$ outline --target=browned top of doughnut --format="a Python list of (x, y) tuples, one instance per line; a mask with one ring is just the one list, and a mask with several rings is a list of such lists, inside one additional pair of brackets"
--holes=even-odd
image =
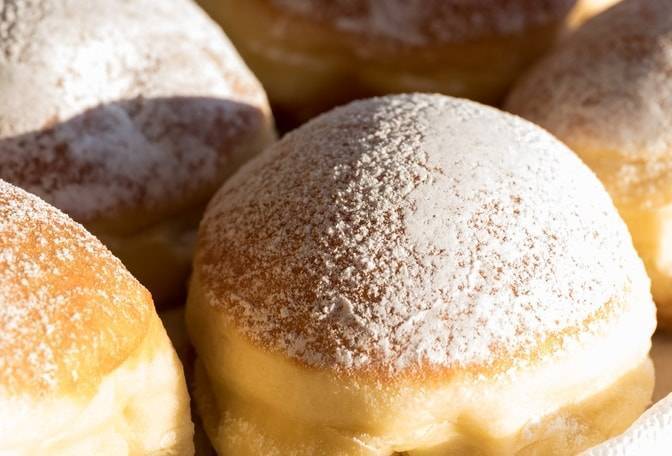
[(496, 36), (521, 34), (530, 28), (557, 22), (568, 14), (576, 0), (263, 0), (279, 12), (319, 22), (340, 32), (379, 38), (407, 45), (422, 45), (428, 43), (462, 43)]
[(105, 375), (122, 363), (138, 346), (144, 337), (154, 310), (150, 295), (124, 268), (99, 241), (61, 212), (38, 198), (0, 180), (0, 393), (5, 397), (19, 396), (42, 397), (59, 394), (84, 395), (91, 393)]
[(572, 152), (545, 131), (521, 119), (475, 103), (437, 95), (404, 95), (365, 100), (335, 109), (288, 134), (228, 181), (212, 200), (201, 226), (194, 272), (206, 301), (224, 314), (238, 331), (257, 345), (303, 364), (342, 372), (411, 373), (445, 372), (451, 369), (506, 369), (523, 360), (545, 358), (572, 347), (572, 342), (602, 329), (625, 306), (640, 304), (650, 285), (625, 228), (603, 186)]
[(587, 23), (570, 39), (548, 56), (521, 81), (511, 95), (506, 105), (509, 109), (548, 129), (581, 155), (602, 180), (619, 206), (657, 207), (672, 202), (672, 3), (668, 0), (626, 0)]
[(0, 111), (0, 177), (34, 192), (83, 223), (127, 216), (129, 225), (140, 219), (148, 223), (203, 200), (216, 189), (229, 169), (272, 139), (270, 114), (264, 92), (218, 27), (189, 0), (96, 0), (83, 2), (74, 0), (10, 0), (3, 3), (0, 18), (0, 91), (4, 95)]

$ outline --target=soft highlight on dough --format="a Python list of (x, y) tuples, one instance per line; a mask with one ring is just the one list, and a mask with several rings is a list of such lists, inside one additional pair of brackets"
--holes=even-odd
[(672, 3), (664, 0), (625, 0), (592, 20), (546, 58), (521, 80), (506, 102), (506, 108), (544, 127), (570, 146), (601, 179), (629, 227), (636, 247), (645, 264), (652, 281), (654, 299), (658, 305), (658, 317), (662, 326), (669, 327), (672, 321), (672, 254), (670, 228), (672, 221), (672, 82), (669, 75), (672, 70)]
[[(9, 0), (3, 4), (0, 20), (0, 89), (4, 98), (0, 113), (0, 177), (37, 195), (61, 209), (102, 238), (117, 240), (129, 249), (134, 239), (161, 228), (170, 220), (203, 207), (211, 195), (237, 167), (274, 140), (273, 124), (265, 93), (221, 30), (191, 0), (98, 0), (83, 2), (75, 0)], [(197, 221), (155, 244), (159, 256), (167, 259), (160, 265), (145, 265), (121, 248), (114, 251), (160, 302), (174, 298), (183, 289), (191, 254), (183, 259), (184, 237), (195, 232)]]
[(566, 24), (577, 0), (237, 0), (199, 0), (200, 4), (221, 24), (266, 89), (279, 120), (284, 125), (295, 126), (339, 104), (369, 96), (407, 92), (438, 92), (493, 103), (498, 102), (521, 71), (546, 51)]
[[(407, 450), (421, 455), (450, 449), (524, 454), (525, 448), (572, 454), (625, 429), (649, 403), (654, 382), (648, 354), (655, 316), (647, 278), (624, 225), (607, 194), (593, 174), (568, 149), (549, 134), (522, 119), (471, 102), (441, 96), (417, 94), (370, 99), (333, 110), (293, 132), (244, 167), (222, 187), (209, 206), (201, 226), (187, 309), (187, 325), (199, 358), (196, 398), (211, 439), (220, 452), (286, 454), (387, 454)], [(534, 395), (527, 408), (515, 407), (517, 394)], [(626, 405), (615, 399), (622, 393), (632, 398)]]
[(0, 180), (0, 453), (16, 455), (52, 454), (59, 455), (96, 454), (108, 455), (191, 454), (193, 449), (189, 401), (182, 369), (171, 344), (154, 310), (150, 295), (100, 242), (64, 214), (32, 195)]

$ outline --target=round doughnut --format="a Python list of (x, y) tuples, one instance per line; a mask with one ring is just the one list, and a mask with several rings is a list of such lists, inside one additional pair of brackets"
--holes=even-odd
[(175, 300), (183, 291), (190, 264), (196, 226), (208, 198), (238, 166), (275, 139), (266, 94), (218, 27), (191, 0), (96, 0), (84, 2), (73, 0), (15, 0), (4, 3), (0, 17), (0, 92), (3, 101), (0, 110), (0, 177), (36, 194), (72, 216), (100, 238), (150, 290), (159, 303)]
[(220, 189), (207, 208), (200, 230), (186, 312), (187, 326), (198, 356), (195, 398), (206, 430), (219, 454), (367, 455), (524, 454), (573, 454), (624, 430), (650, 403), (654, 374), (648, 354), (656, 316), (644, 267), (632, 247), (629, 234), (602, 185), (571, 151), (543, 130), (519, 118), (473, 102), (443, 96), (415, 94), (383, 97), (356, 102), (324, 114), (289, 134), (245, 166)]
[[(221, 24), (266, 89), (279, 121), (294, 125), (342, 102), (373, 95), (416, 91), (445, 93), (492, 103), (500, 100), (512, 82), (527, 65), (545, 51), (566, 24), (576, 0), (253, 0), (199, 0), (200, 4)], [(582, 5), (593, 4), (597, 0), (583, 0)]]
[(181, 365), (154, 309), (150, 295), (100, 242), (67, 216), (38, 198), (0, 180), (0, 454), (20, 456), (37, 455), (193, 455), (193, 428), (190, 417), (189, 399)]
[(672, 2), (664, 0), (626, 0), (587, 23), (571, 38), (546, 58), (520, 81), (506, 103), (508, 109), (546, 128), (572, 148), (603, 182), (630, 229), (635, 246), (643, 259), (652, 280), (653, 297), (658, 306), (658, 319), (662, 327), (672, 327), (672, 77)]
[(604, 443), (585, 452), (580, 456), (602, 456), (635, 455), (660, 456), (668, 454), (672, 445), (672, 396), (671, 394), (654, 405), (648, 410), (624, 433)]

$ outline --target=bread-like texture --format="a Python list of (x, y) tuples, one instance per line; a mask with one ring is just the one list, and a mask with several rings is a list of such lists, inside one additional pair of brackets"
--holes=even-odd
[[(275, 140), (273, 121), (264, 90), (220, 29), (190, 0), (91, 0), (7, 0), (0, 5), (0, 93), (4, 94), (0, 114), (0, 177), (38, 195), (74, 218), (102, 239), (109, 240), (114, 252), (153, 294), (156, 302), (173, 301), (183, 297), (193, 245), (184, 241), (194, 234), (203, 206), (222, 182), (244, 162)], [(192, 220), (191, 225), (166, 230), (166, 225), (179, 218)], [(147, 240), (151, 235), (153, 255), (146, 254)], [(162, 229), (165, 235), (160, 239), (154, 235)], [(154, 256), (155, 262), (140, 261)]]
[(609, 329), (610, 333), (587, 340), (583, 350), (575, 350), (518, 371), (491, 377), (482, 371), (457, 373), (449, 377), (429, 380), (421, 378), (388, 381), (354, 376), (341, 378), (329, 371), (308, 368), (253, 344), (228, 324), (226, 316), (203, 300), (204, 289), (193, 280), (187, 317), (191, 334), (199, 355), (192, 394), (205, 429), (219, 454), (254, 455), (390, 455), (394, 452), (407, 452), (412, 455), (477, 454), (492, 455), (517, 454), (523, 455), (542, 454), (572, 455), (621, 432), (640, 415), (650, 402), (654, 379), (653, 369), (647, 355), (648, 341), (633, 343), (632, 333), (646, 334), (651, 328), (651, 314), (642, 314), (636, 302), (620, 322)]
[[(546, 440), (566, 452), (578, 451), (625, 428), (647, 405), (654, 387), (647, 355), (656, 320), (647, 277), (624, 225), (602, 185), (569, 149), (543, 130), (515, 116), (471, 102), (438, 95), (413, 94), (370, 99), (333, 110), (289, 134), (243, 168), (213, 197), (201, 225), (187, 309), (188, 328), (204, 371), (200, 409), (215, 411), (209, 431), (217, 446), (223, 420), (237, 403), (257, 406), (256, 419), (292, 422), (293, 448), (300, 455), (300, 436), (328, 430), (330, 442), (359, 441), (374, 454), (428, 450), (438, 445), (464, 445), (486, 452), (522, 451)], [(531, 426), (572, 404), (596, 397), (624, 378), (633, 400), (626, 408), (612, 397), (599, 407), (611, 418), (580, 418), (577, 432), (568, 424)], [(523, 391), (529, 399), (507, 401)]]
[(1, 269), (0, 293), (2, 304), (0, 342), (2, 356), (0, 382), (7, 394), (91, 394), (103, 378), (131, 354), (143, 340), (154, 310), (150, 295), (124, 268), (99, 241), (62, 213), (37, 198), (0, 181), (0, 229)]
[(290, 0), (199, 0), (200, 4), (221, 24), (266, 89), (280, 121), (297, 124), (341, 103), (368, 96), (406, 92), (438, 92), (489, 102), (499, 101), (515, 78), (552, 44), (571, 12), (577, 0), (477, 0)]
[(599, 177), (611, 195), (630, 229), (636, 247), (644, 260), (653, 283), (653, 295), (659, 306), (659, 321), (669, 327), (672, 321), (672, 255), (670, 229), (672, 219), (672, 80), (669, 75), (672, 70), (672, 3), (665, 0), (625, 0), (587, 23), (574, 35), (538, 64), (516, 86), (506, 104), (507, 109), (543, 126), (571, 147)]
[(173, 308), (183, 306), (186, 295), (186, 283), (191, 270), (197, 227), (203, 212), (203, 206), (199, 206), (182, 214), (177, 214), (137, 232), (128, 234), (96, 232), (97, 237), (117, 256), (142, 284), (149, 289), (158, 308)]
[(624, 433), (602, 444), (583, 453), (582, 456), (634, 456), (638, 455), (645, 456), (664, 456), (669, 454), (672, 447), (672, 394), (655, 404), (648, 410)]
[(177, 454), (189, 454), (193, 430), (190, 419), (189, 404), (182, 368), (155, 312), (150, 295), (100, 242), (64, 214), (32, 195), (0, 180), (0, 455), (63, 454)]
[[(2, 4), (0, 53), (0, 89), (4, 95), (0, 119), (0, 170), (3, 178), (37, 194), (81, 222), (104, 223), (116, 231), (128, 232), (203, 202), (241, 160), (262, 147), (274, 135), (264, 91), (219, 28), (189, 0), (98, 0), (83, 2), (72, 0), (11, 0)], [(251, 142), (257, 150), (248, 150)], [(113, 223), (122, 215), (123, 222)]]
[(626, 0), (585, 24), (577, 33), (547, 56), (520, 81), (509, 97), (506, 107), (546, 128), (570, 146), (598, 175), (618, 205), (627, 207), (658, 208), (672, 203), (669, 166), (672, 146), (672, 81), (667, 76), (672, 66), (672, 3), (665, 0)]

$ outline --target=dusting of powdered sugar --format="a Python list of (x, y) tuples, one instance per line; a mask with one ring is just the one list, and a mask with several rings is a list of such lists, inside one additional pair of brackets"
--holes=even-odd
[(437, 41), (443, 43), (462, 42), (489, 37), (493, 35), (513, 35), (522, 33), (530, 27), (543, 26), (556, 21), (568, 14), (575, 1), (569, 0), (373, 0), (269, 0), (277, 6), (289, 13), (320, 21), (342, 31), (381, 38), (408, 45), (421, 45)]
[(0, 180), (0, 392), (12, 394), (58, 391), (75, 386), (79, 393), (85, 391), (87, 382), (95, 382), (106, 369), (110, 369), (136, 345), (153, 307), (147, 293), (100, 242), (61, 212), (33, 196)]
[(597, 173), (618, 204), (636, 203), (654, 207), (672, 202), (672, 193), (666, 190), (672, 186), (672, 34), (672, 3), (668, 0), (626, 0), (588, 22), (573, 36), (547, 57), (524, 78), (513, 91), (507, 103), (507, 108), (546, 128), (573, 148)]
[(0, 14), (0, 84), (4, 102), (0, 112), (0, 177), (37, 194), (83, 222), (130, 208), (152, 215), (182, 202), (216, 189), (225, 175), (250, 155), (272, 138), (268, 107), (264, 92), (221, 30), (189, 0), (150, 1), (9, 0), (2, 3)]
[(0, 47), (2, 53), (6, 59), (14, 59), (22, 57), (23, 50), (30, 45), (30, 37), (34, 31), (35, 25), (40, 22), (45, 15), (48, 8), (48, 3), (41, 0), (7, 0), (0, 3), (0, 41), (2, 44)]
[(195, 272), (211, 304), (221, 309), (250, 340), (312, 366), (327, 366), (344, 371), (369, 368), (392, 373), (425, 365), (438, 366), (490, 365), (503, 353), (531, 352), (549, 336), (583, 326), (610, 302), (624, 302), (628, 287), (648, 283), (625, 228), (599, 180), (563, 145), (541, 129), (521, 119), (475, 103), (437, 95), (401, 95), (356, 102), (323, 115), (291, 133), (227, 182), (211, 202), (201, 226)]
[(659, 456), (668, 455), (672, 446), (672, 396), (671, 394), (654, 405), (647, 411), (624, 433), (598, 446), (584, 452), (581, 456), (630, 456), (634, 455)]

